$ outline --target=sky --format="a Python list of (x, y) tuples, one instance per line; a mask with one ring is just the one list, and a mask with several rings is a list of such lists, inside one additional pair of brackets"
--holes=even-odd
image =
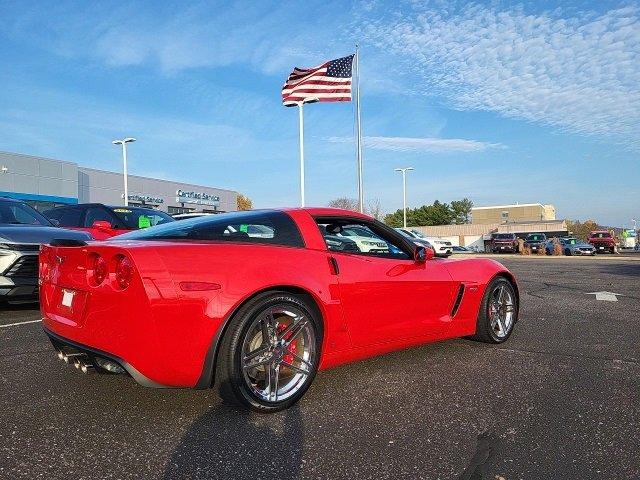
[[(0, 1), (0, 150), (79, 162), (83, 166), (120, 171), (121, 151), (110, 142), (128, 135), (139, 139), (129, 147), (129, 173), (236, 190), (252, 198), (255, 208), (298, 205), (298, 111), (281, 106), (280, 88), (294, 66), (309, 67), (353, 53), (357, 42), (360, 46), (362, 124), (364, 138), (364, 186), (366, 202), (378, 198), (386, 212), (402, 208), (402, 182), (394, 168), (412, 166), (406, 182), (409, 207), (469, 197), (477, 206), (514, 203), (554, 203), (559, 218), (594, 219), (604, 225), (631, 226), (631, 218), (640, 218), (640, 2), (570, 1), (479, 2), (429, 1), (179, 2)], [(332, 198), (357, 196), (353, 102), (312, 104), (304, 108), (307, 205), (326, 205)]]

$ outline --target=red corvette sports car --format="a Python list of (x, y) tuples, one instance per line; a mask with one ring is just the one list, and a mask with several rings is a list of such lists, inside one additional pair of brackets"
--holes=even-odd
[[(290, 406), (304, 394), (318, 370), (410, 346), (453, 337), (470, 336), (483, 342), (502, 343), (510, 336), (518, 316), (519, 303), (518, 288), (513, 275), (500, 264), (488, 259), (434, 260), (432, 251), (416, 245), (389, 227), (363, 214), (328, 208), (241, 211), (173, 222), (125, 234), (104, 242), (54, 241), (40, 253), (40, 293), (43, 325), (60, 358), (84, 372), (125, 373), (146, 386), (207, 388), (216, 384), (223, 398), (260, 411), (276, 411)], [(377, 248), (363, 252), (351, 238), (341, 236), (342, 229), (357, 227), (368, 231), (366, 241), (375, 241)]]

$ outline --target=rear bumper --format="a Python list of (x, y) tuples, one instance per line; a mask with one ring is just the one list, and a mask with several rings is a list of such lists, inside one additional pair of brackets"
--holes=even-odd
[(156, 388), (169, 388), (150, 379), (145, 376), (123, 359), (110, 353), (97, 349), (72, 341), (54, 333), (45, 327), (43, 327), (44, 332), (46, 333), (56, 351), (65, 350), (77, 352), (84, 354), (93, 360), (94, 366), (96, 363), (95, 358), (102, 358), (116, 363), (122, 367), (126, 372), (130, 376), (139, 384), (147, 387)]

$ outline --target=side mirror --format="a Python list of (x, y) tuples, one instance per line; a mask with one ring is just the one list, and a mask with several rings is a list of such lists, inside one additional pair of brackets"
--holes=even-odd
[(434, 258), (434, 253), (435, 253), (433, 249), (422, 246), (416, 246), (414, 250), (414, 261), (417, 263), (423, 263)]
[(100, 220), (93, 222), (92, 227), (92, 228), (103, 231), (112, 229), (112, 225), (107, 221), (101, 221)]

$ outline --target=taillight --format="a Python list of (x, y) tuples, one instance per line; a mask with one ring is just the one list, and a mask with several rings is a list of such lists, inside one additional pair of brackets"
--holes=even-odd
[(124, 289), (128, 287), (133, 277), (134, 269), (132, 262), (125, 256), (118, 256), (116, 261), (115, 270), (115, 279), (116, 283), (119, 288)]
[(91, 253), (89, 261), (89, 268), (90, 270), (89, 275), (91, 283), (95, 286), (102, 284), (108, 275), (108, 265), (106, 261), (103, 257), (95, 253)]

